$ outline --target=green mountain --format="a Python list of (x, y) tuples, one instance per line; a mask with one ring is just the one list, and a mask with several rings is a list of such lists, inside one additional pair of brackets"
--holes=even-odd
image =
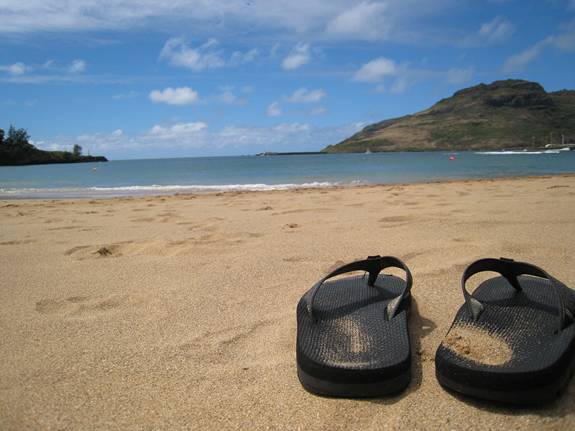
[(458, 91), (451, 97), (441, 100), (430, 108), (415, 114), (387, 120), (370, 125), (337, 145), (330, 145), (321, 151), (332, 153), (347, 152), (365, 152), (453, 150), (494, 150), (516, 148), (543, 147), (550, 144), (555, 147), (565, 144), (575, 144), (575, 90), (565, 90), (547, 93), (540, 84), (521, 80), (506, 80), (475, 86)]

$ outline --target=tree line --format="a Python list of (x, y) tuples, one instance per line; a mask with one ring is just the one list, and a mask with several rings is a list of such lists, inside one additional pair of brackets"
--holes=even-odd
[(86, 156), (82, 155), (82, 147), (79, 145), (74, 145), (72, 151), (46, 151), (36, 148), (30, 141), (30, 136), (26, 129), (21, 128), (17, 128), (11, 125), (6, 134), (5, 130), (0, 128), (0, 165), (16, 165), (37, 164), (60, 163), (92, 162), (99, 161), (107, 161), (105, 157), (100, 157)]

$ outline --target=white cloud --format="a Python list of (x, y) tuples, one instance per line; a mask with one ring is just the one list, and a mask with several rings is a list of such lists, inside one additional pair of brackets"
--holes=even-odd
[(228, 63), (233, 66), (238, 65), (254, 62), (259, 55), (259, 50), (254, 48), (245, 52), (237, 51), (233, 52)]
[(453, 18), (454, 12), (461, 9), (462, 0), (310, 0), (272, 1), (184, 0), (162, 1), (152, 0), (88, 0), (1, 0), (0, 34), (50, 33), (55, 34), (67, 32), (98, 42), (98, 38), (89, 34), (98, 31), (130, 32), (135, 30), (141, 32), (152, 31), (158, 34), (191, 33), (197, 38), (217, 37), (222, 40), (258, 38), (263, 34), (270, 40), (286, 43), (296, 35), (301, 40), (314, 41), (329, 38), (371, 39), (378, 38), (408, 43), (426, 41), (433, 37), (446, 41), (445, 34), (452, 34), (459, 25), (455, 20), (438, 35), (432, 27), (436, 16)]
[(148, 132), (143, 135), (144, 138), (152, 138), (158, 140), (171, 140), (190, 137), (190, 136), (194, 136), (208, 127), (206, 123), (202, 122), (190, 122), (186, 123), (179, 123), (168, 126), (154, 125)]
[(405, 75), (402, 75), (398, 77), (392, 82), (389, 92), (393, 94), (401, 94), (408, 90), (408, 88), (415, 82), (411, 80)]
[(321, 89), (309, 90), (303, 87), (296, 90), (292, 95), (285, 97), (285, 100), (290, 103), (315, 103), (320, 101), (327, 95), (325, 91)]
[(31, 70), (31, 68), (23, 63), (19, 62), (18, 62), (11, 65), (0, 66), (0, 72), (5, 72), (9, 74), (14, 76), (18, 76), (23, 74), (30, 70)]
[(160, 59), (166, 59), (171, 65), (190, 69), (197, 72), (208, 69), (212, 69), (233, 66), (238, 66), (255, 61), (260, 53), (256, 48), (244, 52), (240, 51), (233, 52), (231, 56), (227, 58), (224, 51), (218, 48), (220, 43), (215, 39), (211, 38), (205, 43), (196, 48), (191, 47), (183, 37), (175, 37), (168, 40), (165, 44), (160, 53)]
[(78, 75), (86, 70), (86, 61), (77, 59), (73, 61), (68, 65), (64, 65), (58, 64), (55, 60), (51, 59), (41, 64), (25, 64), (21, 62), (17, 62), (10, 65), (0, 65), (0, 71), (8, 74), (9, 78), (2, 78), (0, 81), (16, 83), (31, 83), (60, 82), (71, 81), (66, 75)]
[(288, 56), (283, 59), (282, 64), (283, 69), (288, 70), (293, 70), (298, 68), (310, 62), (310, 48), (309, 44), (302, 43), (298, 43), (293, 47)]
[(156, 103), (165, 103), (171, 105), (176, 105), (180, 106), (193, 104), (199, 101), (199, 96), (197, 92), (188, 87), (183, 87), (175, 88), (169, 87), (163, 90), (154, 90), (149, 95), (150, 100)]
[(214, 98), (220, 102), (229, 105), (246, 105), (246, 100), (235, 95), (234, 86), (223, 86), (220, 88), (221, 92)]
[(529, 63), (539, 56), (543, 50), (545, 45), (544, 43), (538, 43), (527, 49), (517, 54), (511, 56), (507, 59), (502, 67), (502, 72), (507, 73), (511, 73), (516, 72), (521, 70)]
[(68, 68), (68, 72), (73, 74), (80, 73), (85, 71), (87, 66), (86, 62), (83, 60), (77, 59), (72, 61), (72, 62)]
[(42, 149), (71, 149), (74, 144), (82, 145), (86, 153), (104, 155), (113, 158), (123, 158), (156, 157), (160, 154), (165, 157), (172, 156), (228, 154), (243, 154), (267, 151), (303, 151), (318, 150), (330, 144), (337, 143), (364, 127), (364, 123), (355, 123), (329, 127), (318, 127), (304, 123), (282, 123), (265, 127), (230, 126), (212, 132), (206, 123), (198, 121), (154, 126), (140, 134), (129, 135), (120, 130), (109, 133), (84, 134), (76, 137), (59, 136), (52, 139), (43, 139), (34, 142)]
[(369, 62), (361, 66), (361, 68), (354, 74), (354, 80), (365, 82), (377, 82), (381, 80), (385, 77), (392, 76), (396, 74), (398, 70), (396, 63), (391, 59), (380, 57)]
[(553, 47), (562, 51), (575, 51), (575, 22), (573, 22), (567, 26), (562, 33), (550, 36), (540, 41), (528, 48), (520, 52), (509, 57), (504, 63), (501, 69), (502, 73), (511, 73), (521, 71), (531, 62), (538, 58), (544, 51), (550, 47)]
[(266, 111), (266, 115), (270, 117), (276, 117), (280, 116), (284, 113), (283, 112), (279, 103), (280, 102), (274, 101), (276, 102), (273, 102), (268, 106)]
[(344, 11), (335, 17), (328, 25), (326, 31), (328, 34), (340, 37), (344, 37), (353, 39), (368, 40), (382, 38), (388, 34), (391, 29), (392, 25), (384, 14), (388, 7), (386, 3), (369, 2), (362, 2)]
[(449, 84), (455, 85), (459, 85), (464, 84), (468, 82), (472, 79), (474, 72), (473, 68), (452, 68), (447, 71), (447, 75), (446, 80)]
[(480, 39), (490, 42), (501, 42), (507, 39), (514, 33), (515, 29), (513, 25), (507, 20), (500, 16), (497, 16), (492, 20), (483, 24), (478, 31), (478, 35)]
[(167, 59), (171, 65), (188, 68), (195, 71), (200, 71), (205, 69), (225, 67), (225, 61), (222, 57), (222, 53), (214, 48), (218, 45), (217, 39), (211, 39), (196, 49), (189, 47), (185, 39), (178, 37), (169, 39), (165, 44), (160, 54), (160, 59)]
[(456, 85), (461, 85), (471, 80), (474, 74), (473, 68), (454, 68), (447, 70), (435, 70), (427, 68), (420, 68), (414, 67), (407, 63), (399, 64), (390, 58), (379, 57), (361, 66), (353, 76), (353, 80), (361, 82), (376, 84), (373, 91), (377, 93), (402, 94), (418, 83), (426, 81), (441, 81)]

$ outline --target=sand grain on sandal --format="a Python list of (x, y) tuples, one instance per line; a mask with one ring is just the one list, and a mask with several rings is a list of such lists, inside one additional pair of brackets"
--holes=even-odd
[(442, 344), (449, 349), (458, 355), (478, 363), (495, 366), (504, 364), (510, 361), (513, 353), (511, 348), (507, 342), (501, 337), (494, 333), (474, 326), (464, 325), (453, 326)]

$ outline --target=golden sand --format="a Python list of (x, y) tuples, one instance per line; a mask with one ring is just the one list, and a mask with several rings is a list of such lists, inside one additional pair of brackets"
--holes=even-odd
[[(575, 176), (552, 177), (312, 190), (65, 201), (0, 201), (0, 430), (113, 429), (300, 429), (304, 430), (519, 429), (575, 429), (575, 390), (571, 388), (558, 402), (542, 409), (518, 412), (465, 402), (442, 390), (434, 376), (433, 356), (463, 301), (459, 281), (464, 267), (477, 258), (506, 256), (535, 263), (575, 287)], [(334, 265), (377, 254), (399, 256), (413, 271), (415, 305), (410, 322), (413, 351), (413, 380), (408, 390), (395, 397), (369, 401), (333, 399), (313, 396), (302, 389), (297, 379), (295, 361), (296, 305), (302, 295)]]
[(511, 360), (513, 352), (508, 343), (501, 337), (497, 334), (482, 329), (478, 327), (466, 325), (457, 325), (451, 328), (442, 344), (447, 348), (459, 355), (477, 363), (494, 366), (499, 365), (503, 365)]

